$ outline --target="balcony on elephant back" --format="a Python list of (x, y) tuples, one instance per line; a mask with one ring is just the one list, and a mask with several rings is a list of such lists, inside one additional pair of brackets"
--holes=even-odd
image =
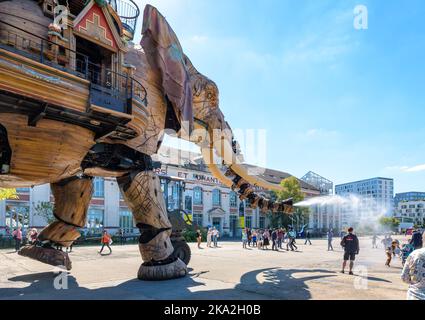
[[(91, 129), (96, 133), (96, 138), (100, 138), (112, 133), (114, 138), (125, 140), (134, 138), (138, 134), (132, 129), (125, 125), (132, 120), (135, 111), (137, 115), (146, 114), (147, 100), (147, 91), (141, 83), (132, 77), (132, 66), (122, 66), (120, 72), (113, 71), (98, 61), (92, 61), (96, 54), (87, 55), (81, 52), (72, 50), (63, 45), (64, 40), (57, 36), (54, 41), (44, 38), (4, 21), (0, 21), (0, 102), (0, 112), (9, 112), (13, 110), (28, 115), (28, 124), (34, 126), (42, 117), (75, 124)], [(83, 45), (85, 39), (79, 39)], [(109, 55), (108, 60), (114, 60)]]
[(95, 105), (131, 115), (132, 107), (132, 99), (138, 101), (140, 105), (146, 105), (146, 91), (141, 83), (127, 74), (115, 72), (110, 69), (98, 64), (91, 62), (90, 57), (77, 51), (71, 50), (62, 46), (58, 43), (45, 39), (6, 22), (0, 21), (0, 25), (7, 25), (9, 29), (0, 28), (0, 48), (7, 50), (40, 63), (77, 76), (90, 82), (90, 102)]

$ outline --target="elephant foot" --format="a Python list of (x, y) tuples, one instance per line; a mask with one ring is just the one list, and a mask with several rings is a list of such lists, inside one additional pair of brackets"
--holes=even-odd
[(175, 279), (184, 277), (188, 273), (186, 264), (178, 258), (170, 258), (160, 262), (146, 262), (141, 265), (138, 272), (138, 279), (146, 281), (158, 281)]
[(64, 266), (68, 271), (72, 269), (72, 264), (70, 259), (67, 253), (55, 249), (50, 247), (41, 247), (33, 245), (29, 245), (21, 248), (18, 253), (19, 255), (33, 259), (43, 263), (48, 264), (54, 266)]

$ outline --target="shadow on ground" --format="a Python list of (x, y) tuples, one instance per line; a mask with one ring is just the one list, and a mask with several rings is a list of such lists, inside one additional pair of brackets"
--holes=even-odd
[[(208, 300), (221, 299), (229, 300), (252, 299), (311, 299), (311, 294), (306, 282), (335, 276), (334, 272), (326, 270), (316, 269), (312, 270), (294, 269), (287, 270), (283, 269), (268, 268), (248, 272), (241, 277), (240, 282), (234, 288), (213, 290), (205, 290), (204, 279), (200, 278), (209, 271), (195, 273), (191, 272), (187, 277), (181, 279), (158, 282), (146, 282), (135, 279), (121, 283), (115, 286), (90, 289), (80, 286), (75, 277), (68, 273), (67, 284), (63, 280), (59, 281), (60, 286), (66, 284), (68, 289), (64, 290), (58, 290), (53, 287), (54, 282), (58, 283), (58, 274), (51, 272), (22, 275), (7, 279), (12, 282), (23, 282), (29, 284), (26, 288), (0, 288), (0, 299), (33, 299), (37, 300), (46, 299), (93, 299), (175, 299), (179, 300), (190, 299)], [(223, 283), (210, 279), (210, 283), (219, 285)], [(312, 274), (308, 276), (297, 276), (297, 274)]]

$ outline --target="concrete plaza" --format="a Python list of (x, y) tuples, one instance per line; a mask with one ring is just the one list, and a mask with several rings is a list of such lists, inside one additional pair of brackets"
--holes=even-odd
[(357, 268), (355, 277), (339, 273), (341, 266), (342, 251), (337, 237), (334, 241), (335, 252), (328, 252), (326, 240), (313, 240), (313, 246), (306, 246), (302, 240), (298, 240), (299, 252), (276, 252), (253, 249), (242, 249), (242, 244), (238, 242), (222, 242), (217, 249), (198, 249), (191, 243), (192, 259), (190, 265), (190, 274), (186, 278), (161, 282), (143, 282), (135, 278), (141, 261), (137, 245), (122, 246), (114, 245), (112, 256), (100, 256), (97, 252), (100, 247), (75, 247), (70, 256), (73, 262), (73, 268), (68, 277), (68, 290), (56, 290), (53, 285), (56, 276), (55, 269), (47, 265), (19, 256), (11, 250), (0, 250), (0, 299), (198, 299), (223, 299), (227, 300), (250, 299), (361, 299), (373, 300), (394, 299), (405, 299), (407, 286), (399, 279), (402, 267), (400, 259), (395, 258), (391, 268), (384, 266), (386, 256), (382, 246), (378, 249), (371, 249), (371, 241), (368, 237), (361, 239), (361, 251), (356, 262)]

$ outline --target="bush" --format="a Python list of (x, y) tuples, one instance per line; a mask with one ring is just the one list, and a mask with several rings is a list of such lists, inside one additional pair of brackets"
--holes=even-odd
[[(185, 241), (189, 243), (192, 242), (196, 242), (197, 240), (196, 234), (196, 230), (193, 230), (187, 229), (182, 232), (182, 236), (184, 237)], [(201, 229), (202, 237), (202, 241), (206, 241), (207, 235), (207, 231), (203, 229)]]

